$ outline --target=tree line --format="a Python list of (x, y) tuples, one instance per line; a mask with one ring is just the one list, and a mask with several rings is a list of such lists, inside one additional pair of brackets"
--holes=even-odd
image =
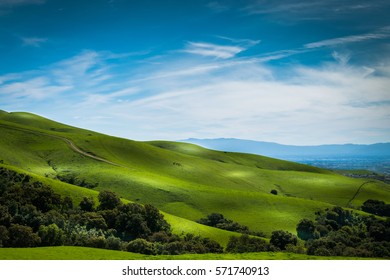
[[(223, 247), (215, 241), (190, 234), (179, 236), (172, 233), (171, 227), (157, 208), (149, 204), (123, 203), (117, 194), (109, 190), (99, 192), (97, 206), (93, 197), (83, 197), (79, 205), (74, 205), (73, 199), (68, 196), (63, 197), (53, 191), (53, 189), (41, 182), (33, 180), (30, 176), (0, 167), (0, 247), (20, 247), (59, 246), (63, 245), (92, 247), (127, 251), (145, 254), (223, 253)], [(280, 251), (323, 256), (338, 256), (390, 258), (390, 218), (379, 218), (373, 215), (363, 215), (338, 207), (316, 212), (316, 220), (302, 219), (296, 226), (297, 235), (281, 230), (273, 231), (269, 239), (264, 239), (265, 233), (251, 231), (248, 227), (228, 219), (219, 213), (213, 213), (197, 221), (203, 224), (239, 233), (241, 236), (231, 236), (225, 251), (234, 253), (276, 251)], [(387, 204), (373, 200), (368, 200), (362, 205), (362, 209), (377, 215), (387, 213)]]
[(84, 197), (78, 205), (74, 205), (72, 198), (68, 196), (63, 197), (41, 182), (35, 181), (28, 175), (18, 173), (0, 166), (0, 247), (27, 247), (71, 245), (121, 250), (146, 254), (220, 253), (224, 250), (216, 241), (189, 234), (181, 237), (172, 233), (171, 228), (157, 208), (149, 204), (123, 203), (117, 194), (111, 191), (101, 191), (98, 196), (99, 204), (95, 205), (94, 199), (90, 197)]
[(238, 237), (231, 237), (226, 249), (226, 251), (239, 253), (248, 252), (282, 251), (304, 254), (322, 256), (339, 256), (352, 257), (381, 258), (390, 259), (390, 219), (378, 218), (374, 216), (361, 215), (337, 206), (332, 208), (317, 212), (315, 220), (303, 219), (296, 226), (297, 236), (289, 232), (281, 230), (273, 231), (269, 243), (265, 240), (245, 235)]

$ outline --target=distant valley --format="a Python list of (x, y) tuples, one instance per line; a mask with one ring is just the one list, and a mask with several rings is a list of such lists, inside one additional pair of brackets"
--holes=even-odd
[(390, 143), (380, 143), (368, 145), (347, 144), (341, 145), (298, 146), (288, 145), (284, 145), (276, 143), (248, 140), (229, 138), (207, 139), (199, 139), (192, 138), (179, 141), (183, 142), (192, 143), (210, 149), (232, 152), (237, 152), (257, 154), (311, 165), (323, 168), (335, 170), (358, 170), (362, 169), (385, 174), (390, 176)]

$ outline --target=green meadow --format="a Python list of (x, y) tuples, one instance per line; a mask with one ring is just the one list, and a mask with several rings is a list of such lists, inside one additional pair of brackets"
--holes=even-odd
[(360, 258), (309, 256), (304, 254), (300, 254), (276, 252), (246, 253), (240, 254), (194, 254), (172, 255), (160, 255), (156, 256), (120, 251), (82, 247), (62, 246), (55, 247), (20, 248), (0, 248), (0, 259), (5, 260), (83, 260), (311, 260), (358, 259)]
[[(377, 199), (390, 203), (390, 188), (388, 184), (374, 180), (349, 178), (333, 172), (301, 164), (256, 155), (209, 150), (192, 144), (162, 141), (140, 142), (110, 136), (61, 124), (29, 113), (8, 113), (0, 110), (0, 165), (21, 173), (27, 173), (36, 180), (41, 181), (50, 186), (61, 195), (70, 195), (77, 205), (83, 197), (89, 196), (97, 200), (98, 191), (111, 190), (117, 193), (123, 200), (144, 204), (149, 203), (160, 209), (176, 234), (192, 233), (218, 241), (221, 245), (226, 246), (229, 238), (234, 233), (198, 224), (197, 220), (214, 212), (221, 213), (226, 217), (247, 226), (254, 231), (263, 231), (268, 237), (272, 231), (281, 229), (296, 234), (296, 225), (303, 218), (313, 219), (316, 212), (336, 205), (357, 210), (366, 199)], [(57, 249), (51, 248), (17, 249), (10, 258), (18, 258), (17, 252), (37, 252), (31, 254), (31, 258), (44, 258), (44, 252), (50, 253), (49, 258), (65, 258), (85, 259), (88, 250), (98, 250), (87, 248), (62, 247)], [(122, 252), (110, 252), (107, 256), (96, 254), (102, 258), (117, 259), (147, 258), (140, 255)], [(244, 258), (289, 259), (287, 255), (272, 253), (241, 255)], [(8, 249), (0, 249), (0, 259), (4, 258)], [(217, 255), (216, 258), (231, 258), (236, 257), (231, 255)], [(270, 194), (271, 190), (277, 190), (277, 195)], [(84, 184), (93, 188), (77, 186)], [(88, 155), (76, 151), (75, 147)], [(197, 258), (191, 255), (187, 258)], [(207, 258), (215, 256), (203, 256)]]

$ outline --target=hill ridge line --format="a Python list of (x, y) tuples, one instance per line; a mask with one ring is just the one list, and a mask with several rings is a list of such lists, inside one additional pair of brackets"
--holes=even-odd
[(65, 142), (69, 147), (69, 148), (75, 152), (98, 161), (104, 162), (108, 164), (120, 167), (126, 168), (132, 170), (137, 170), (108, 160), (88, 153), (82, 150), (71, 140), (65, 137), (50, 134), (39, 131), (36, 131), (25, 128), (18, 127), (14, 127), (4, 124), (0, 124), (0, 126), (10, 129), (36, 134), (42, 135), (53, 138), (59, 139)]

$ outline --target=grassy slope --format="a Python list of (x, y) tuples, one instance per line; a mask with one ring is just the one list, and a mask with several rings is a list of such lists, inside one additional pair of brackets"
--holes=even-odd
[[(352, 179), (314, 167), (253, 155), (212, 151), (190, 144), (158, 141), (150, 142), (138, 142), (109, 136), (60, 124), (28, 113), (0, 113), (0, 124), (10, 125), (16, 128), (25, 128), (71, 139), (83, 150), (127, 167), (114, 166), (88, 158), (74, 152), (60, 139), (29, 132), (12, 129), (1, 126), (0, 159), (9, 164), (42, 176), (54, 177), (58, 174), (71, 174), (86, 181), (99, 184), (96, 190), (109, 189), (113, 190), (126, 199), (143, 203), (151, 203), (173, 216), (166, 216), (175, 227), (182, 227), (188, 230), (199, 226), (191, 222), (212, 212), (219, 212), (232, 219), (248, 226), (253, 230), (260, 230), (269, 233), (276, 229), (284, 229), (293, 232), (298, 221), (303, 217), (314, 218), (314, 211), (335, 205), (346, 206), (364, 180)], [(357, 207), (368, 198), (380, 199), (390, 202), (389, 185), (379, 182), (367, 183), (350, 205)], [(274, 196), (269, 193), (271, 189), (277, 189), (280, 195)], [(213, 231), (210, 235), (219, 236)]]
[(300, 254), (276, 252), (249, 253), (239, 254), (200, 254), (170, 255), (151, 256), (128, 252), (91, 248), (81, 247), (61, 246), (59, 247), (18, 248), (0, 248), (0, 260), (313, 260), (326, 259), (330, 260), (341, 259), (356, 259), (358, 258), (338, 257), (329, 257), (311, 256)]
[[(172, 232), (179, 235), (186, 233), (190, 233), (210, 238), (218, 241), (223, 246), (225, 247), (231, 235), (239, 235), (234, 233), (199, 224), (195, 222), (163, 212), (164, 217), (172, 226)], [(58, 181), (53, 179), (40, 176), (33, 173), (24, 171), (18, 168), (2, 164), (0, 166), (21, 173), (27, 174), (31, 176), (33, 180), (40, 181), (51, 187), (56, 192), (63, 196), (71, 196), (75, 205), (79, 204), (83, 197), (92, 197), (98, 203), (98, 192), (94, 190), (83, 188)], [(123, 199), (123, 203), (129, 203), (129, 200)]]

